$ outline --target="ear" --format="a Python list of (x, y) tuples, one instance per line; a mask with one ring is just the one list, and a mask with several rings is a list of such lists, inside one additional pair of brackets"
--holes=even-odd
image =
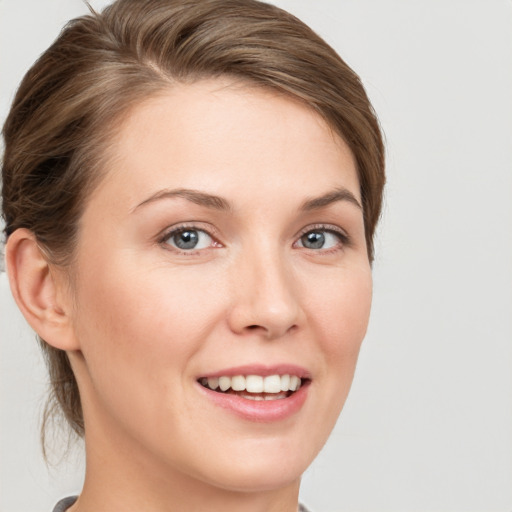
[(73, 330), (71, 312), (72, 306), (63, 273), (50, 264), (31, 231), (22, 228), (13, 232), (8, 238), (5, 250), (7, 272), (12, 293), (19, 308), (27, 321), (40, 337), (53, 347), (68, 351), (79, 349)]

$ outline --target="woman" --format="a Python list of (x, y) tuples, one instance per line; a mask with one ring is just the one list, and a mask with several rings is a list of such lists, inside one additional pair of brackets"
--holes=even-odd
[(6, 263), (13, 295), (24, 316), (38, 334), (47, 360), (54, 396), (73, 431), (85, 438), (87, 469), (82, 495), (60, 502), (56, 511), (157, 511), (178, 510), (297, 511), (300, 477), (324, 444), (346, 399), (370, 313), (372, 241), (380, 210), (384, 180), (383, 145), (377, 121), (357, 75), (322, 40), (297, 19), (273, 6), (247, 0), (119, 0), (101, 12), (73, 20), (24, 78), (4, 128), (3, 211), (6, 227)]

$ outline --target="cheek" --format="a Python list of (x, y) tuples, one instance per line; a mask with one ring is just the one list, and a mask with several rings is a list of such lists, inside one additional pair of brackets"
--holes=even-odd
[(338, 284), (329, 286), (322, 296), (316, 296), (317, 305), (315, 319), (315, 325), (321, 334), (318, 342), (323, 358), (324, 377), (326, 382), (325, 406), (330, 412), (333, 424), (336, 419), (345, 401), (351, 386), (362, 341), (366, 333), (370, 314), (372, 295), (372, 284), (371, 269), (363, 266), (350, 269), (343, 278), (338, 280)]
[(312, 302), (309, 307), (317, 328), (323, 332), (323, 350), (337, 361), (352, 357), (357, 357), (361, 343), (365, 335), (367, 329), (371, 307), (372, 295), (372, 281), (371, 270), (363, 265), (359, 267), (347, 269), (336, 279), (332, 279), (324, 284), (321, 291), (312, 296)]
[(366, 332), (370, 313), (372, 294), (372, 281), (370, 268), (362, 265), (343, 269), (330, 275), (330, 279), (320, 280), (315, 292), (310, 291), (307, 308), (309, 329), (315, 333), (313, 351), (316, 366), (319, 370), (312, 388), (315, 401), (310, 412), (311, 417), (323, 418), (316, 425), (317, 430), (316, 435), (311, 435), (304, 442), (304, 447), (311, 447), (310, 458), (314, 457), (326, 441), (335, 425), (350, 390), (362, 341)]
[(213, 295), (214, 287), (200, 274), (173, 272), (168, 269), (148, 266), (142, 271), (140, 262), (131, 266), (127, 261), (122, 266), (117, 260), (116, 265), (108, 264), (96, 265), (96, 269), (101, 269), (89, 278), (84, 274), (81, 278), (81, 286), (78, 292), (77, 336), (86, 360), (90, 362), (90, 371), (106, 371), (105, 365), (110, 364), (109, 373), (125, 371), (155, 373), (159, 367), (165, 367), (165, 363), (176, 368), (200, 348), (201, 340), (212, 329), (220, 309), (218, 298)]
[(95, 267), (102, 270), (89, 279), (82, 277), (77, 296), (79, 306), (76, 321), (76, 330), (84, 360), (80, 391), (84, 396), (83, 405), (88, 408), (89, 417), (99, 417), (124, 425), (141, 438), (147, 435), (147, 427), (137, 418), (152, 417), (156, 423), (169, 424), (169, 430), (178, 429), (186, 405), (184, 396), (176, 395), (175, 390), (184, 388), (185, 381), (190, 378), (188, 365), (202, 346), (218, 309), (205, 286), (198, 289), (199, 280), (172, 275), (159, 269), (133, 269), (128, 265), (105, 265)]

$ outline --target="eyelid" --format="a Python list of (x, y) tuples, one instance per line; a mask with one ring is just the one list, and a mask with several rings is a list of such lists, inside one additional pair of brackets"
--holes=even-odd
[[(332, 233), (338, 236), (340, 240), (341, 245), (346, 246), (351, 246), (351, 239), (345, 230), (344, 230), (338, 226), (331, 224), (313, 224), (307, 226), (300, 230), (296, 237), (296, 241), (295, 244), (306, 234), (310, 232), (319, 231), (324, 231)], [(317, 251), (320, 252), (321, 250)]]
[[(209, 249), (223, 246), (223, 244), (219, 241), (218, 230), (210, 224), (199, 221), (188, 221), (175, 224), (164, 229), (157, 237), (157, 243), (164, 245), (166, 249), (179, 254), (193, 255), (201, 251), (205, 251)], [(216, 245), (206, 248), (196, 250), (192, 249), (187, 251), (174, 247), (166, 242), (173, 235), (187, 230), (191, 230), (202, 231), (208, 235)]]

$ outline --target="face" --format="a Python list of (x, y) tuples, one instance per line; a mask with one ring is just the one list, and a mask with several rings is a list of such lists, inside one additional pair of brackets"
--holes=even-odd
[(87, 435), (100, 443), (102, 437), (150, 471), (155, 468), (225, 489), (273, 489), (296, 482), (326, 441), (346, 398), (369, 317), (371, 297), (371, 275), (366, 249), (358, 179), (353, 156), (344, 142), (311, 110), (292, 99), (270, 92), (217, 80), (176, 87), (133, 108), (110, 149), (110, 168), (88, 203), (81, 222), (74, 278), (73, 336), (79, 349), (71, 358), (81, 388)]

